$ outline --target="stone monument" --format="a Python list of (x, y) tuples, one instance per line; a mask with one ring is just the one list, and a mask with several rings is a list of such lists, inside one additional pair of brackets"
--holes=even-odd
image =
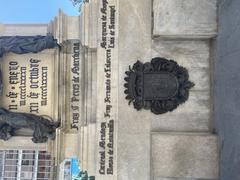
[[(79, 17), (70, 17), (60, 11), (57, 17), (47, 25), (46, 31), (54, 36), (61, 48), (45, 50), (36, 54), (18, 55), (10, 53), (2, 58), (1, 65), (2, 73), (8, 75), (3, 77), (3, 97), (1, 101), (3, 107), (14, 111), (16, 106), (7, 95), (12, 91), (24, 89), (19, 83), (12, 90), (9, 84), (9, 65), (16, 64), (19, 69), (20, 76), (30, 77), (31, 71), (34, 65), (38, 67), (40, 87), (43, 80), (47, 78), (47, 100), (41, 97), (27, 101), (25, 106), (18, 107), (18, 111), (50, 116), (54, 121), (61, 120), (61, 127), (56, 130), (56, 138), (50, 149), (56, 159), (56, 164), (60, 164), (65, 158), (78, 157), (82, 171), (98, 180), (195, 180), (200, 179), (217, 180), (219, 159), (218, 136), (213, 133), (211, 87), (211, 47), (209, 42), (217, 35), (216, 6), (216, 0), (186, 0), (182, 1), (174, 0), (91, 0), (84, 3)], [(172, 61), (155, 73), (149, 73), (139, 76), (143, 71), (132, 71), (128, 69), (138, 62), (151, 68), (151, 60), (156, 57), (161, 58), (166, 62)], [(3, 29), (3, 36), (12, 32), (13, 27), (6, 25)], [(144, 98), (134, 104), (129, 106), (129, 98)], [(36, 88), (33, 93), (42, 93), (42, 88)], [(26, 99), (30, 93), (32, 88), (26, 88)], [(183, 70), (180, 76), (176, 72), (177, 67)], [(22, 98), (18, 96), (17, 102), (25, 102)], [(30, 87), (31, 83), (27, 80), (26, 87)], [(137, 76), (144, 81), (136, 81)], [(138, 93), (142, 96), (134, 96), (134, 92)], [(161, 73), (164, 68), (166, 73)]]

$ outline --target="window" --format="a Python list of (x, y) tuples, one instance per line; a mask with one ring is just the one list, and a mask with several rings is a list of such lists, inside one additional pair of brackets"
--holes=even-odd
[(4, 151), (0, 151), (0, 180), (51, 180), (53, 176), (53, 172), (54, 162), (50, 154), (45, 151), (39, 151), (17, 150), (6, 150)]

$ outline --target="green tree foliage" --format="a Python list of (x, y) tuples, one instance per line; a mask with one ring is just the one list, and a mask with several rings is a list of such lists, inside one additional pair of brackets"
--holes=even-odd
[(75, 176), (73, 180), (95, 180), (95, 177), (93, 176), (88, 176), (88, 175), (87, 171), (81, 171), (76, 178)]
[(81, 6), (85, 1), (86, 0), (70, 0), (74, 6)]
[(78, 8), (80, 13), (81, 13), (81, 6), (85, 3), (90, 1), (88, 0), (69, 0), (72, 2), (73, 6), (77, 7)]

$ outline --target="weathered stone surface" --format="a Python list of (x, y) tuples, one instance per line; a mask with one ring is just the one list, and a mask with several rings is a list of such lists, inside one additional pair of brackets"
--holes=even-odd
[(48, 28), (48, 33), (51, 33), (57, 39), (59, 44), (64, 43), (64, 41), (69, 40), (73, 40), (80, 39), (80, 30), (81, 26), (79, 25), (80, 23), (79, 17), (77, 16), (67, 16), (60, 8), (58, 15), (49, 23)]
[[(12, 111), (25, 112), (30, 113), (34, 113), (38, 115), (46, 115), (55, 118), (56, 112), (54, 110), (57, 105), (53, 103), (57, 101), (58, 97), (58, 93), (54, 91), (57, 84), (55, 71), (54, 73), (55, 63), (55, 53), (56, 49), (47, 49), (43, 51), (38, 53), (31, 53), (19, 55), (13, 53), (9, 53), (4, 56), (1, 61), (1, 70), (3, 75), (2, 80), (4, 85), (3, 88), (3, 94), (4, 94), (1, 98), (1, 106)], [(11, 77), (14, 73), (18, 74), (17, 79), (10, 81)], [(13, 101), (11, 96), (7, 96), (12, 93), (16, 93), (20, 96), (16, 96)], [(35, 81), (31, 80), (35, 77)], [(13, 71), (13, 67), (16, 69)]]
[(192, 133), (188, 134), (161, 133), (153, 133), (152, 136), (152, 160), (151, 158), (152, 166), (152, 173), (153, 179), (158, 179), (166, 177), (184, 178), (209, 179), (218, 179), (218, 148), (217, 137), (213, 135), (207, 134), (196, 134)]
[(78, 143), (79, 139), (78, 138), (78, 134), (70, 134), (66, 133), (68, 134), (64, 134), (64, 157), (67, 158), (77, 157), (78, 155)]
[(216, 35), (217, 28), (216, 23), (216, 0), (180, 0), (182, 1), (176, 0), (154, 0), (153, 3), (154, 20), (153, 31), (154, 36), (166, 37), (195, 38), (207, 38), (212, 37)]
[(190, 95), (188, 100), (183, 104), (182, 104), (175, 110), (159, 116), (154, 116), (156, 117), (152, 119), (152, 123), (151, 125), (152, 131), (156, 132), (159, 131), (190, 131), (188, 132), (197, 131), (209, 131), (211, 127), (210, 126), (210, 99), (209, 101), (210, 96), (208, 92), (204, 91), (190, 91)]
[(65, 25), (65, 28), (63, 28), (67, 31), (65, 32), (66, 34), (65, 40), (75, 39), (79, 39), (80, 35), (79, 28), (79, 17), (69, 16), (65, 16), (65, 18), (67, 21)]
[[(132, 107), (128, 106), (128, 102), (125, 98), (124, 89), (125, 91), (124, 84), (125, 82), (124, 77), (126, 77), (125, 71), (129, 70), (129, 65), (133, 65), (138, 59), (144, 62), (151, 60), (151, 13), (150, 8), (151, 0), (130, 0), (120, 0), (119, 39), (119, 58), (118, 69), (113, 71), (118, 71), (118, 86), (119, 90), (118, 99), (118, 107), (119, 120), (118, 127), (119, 133), (136, 133), (134, 132), (143, 133), (150, 132), (150, 121), (153, 116), (149, 113), (145, 111), (138, 112)], [(128, 14), (128, 18), (126, 18), (125, 14)], [(129, 115), (131, 115), (131, 120), (129, 119)]]
[(193, 40), (187, 40), (183, 41), (179, 40), (153, 40), (152, 45), (153, 50), (152, 53), (152, 57), (163, 57), (174, 60), (180, 65), (188, 69), (189, 73), (189, 79), (196, 84), (195, 85), (190, 92), (190, 95), (188, 101), (181, 105), (174, 111), (157, 117), (152, 119), (152, 127), (151, 127), (153, 131), (208, 131), (210, 127), (210, 89), (209, 56), (209, 41)]
[(89, 18), (90, 14), (89, 9), (89, 3), (84, 3), (83, 6), (84, 22), (84, 41), (82, 42), (84, 46), (88, 46), (89, 44), (89, 38), (90, 32), (89, 34), (90, 30), (89, 32), (90, 29), (89, 24)]
[(81, 13), (81, 14), (79, 18), (79, 22), (80, 36), (80, 40), (82, 43), (83, 45), (84, 39), (84, 14), (82, 13), (83, 11), (83, 6), (81, 6), (81, 11), (80, 9)]
[(125, 72), (129, 66), (136, 62), (137, 59), (150, 60), (151, 58), (151, 0), (119, 0), (119, 28), (118, 69), (113, 71), (118, 71), (118, 120), (118, 146), (117, 167), (118, 171), (117, 178), (119, 180), (131, 180), (135, 179), (142, 180), (150, 179), (150, 131), (152, 115), (148, 116), (149, 112), (137, 112), (133, 107), (129, 107), (128, 103), (125, 99), (124, 88), (124, 83)]
[(191, 68), (189, 69), (188, 70), (189, 74), (189, 78), (195, 85), (192, 89), (192, 90), (209, 91), (210, 89), (210, 72), (209, 68)]
[(98, 19), (97, 21), (98, 17), (98, 11), (99, 1), (97, 0), (91, 0), (89, 3), (89, 8), (90, 14), (89, 19), (90, 17), (89, 22), (89, 48), (97, 48), (97, 33), (98, 23), (97, 25)]
[(27, 137), (15, 136), (16, 137), (12, 137), (9, 141), (6, 141), (0, 140), (0, 150), (12, 149), (16, 149), (33, 150), (40, 150), (44, 151), (48, 150), (47, 143), (39, 143), (37, 144), (32, 142), (31, 137)]
[(145, 133), (127, 134), (121, 133), (123, 134), (119, 134), (118, 139), (118, 175), (117, 180), (135, 180), (133, 179), (141, 180), (145, 180), (150, 179), (150, 143), (149, 138), (150, 140), (150, 135), (149, 133)]
[[(98, 33), (97, 64), (97, 96), (96, 131), (97, 141), (96, 146), (96, 179), (103, 180), (109, 180), (116, 179), (118, 174), (117, 165), (117, 133), (118, 129), (117, 126), (119, 118), (118, 117), (118, 26), (118, 17), (119, 13), (118, 8), (118, 0), (109, 0), (108, 2), (104, 1), (99, 1), (99, 15), (98, 22), (99, 26)], [(111, 34), (109, 33), (111, 30)]]
[(156, 56), (164, 57), (168, 59), (171, 59), (175, 60), (178, 64), (183, 66), (187, 68), (187, 69), (194, 68), (209, 68), (209, 63), (210, 65), (209, 58), (210, 47), (208, 41), (198, 40), (164, 40), (154, 39), (152, 42), (152, 57), (158, 57)]
[(196, 113), (192, 112), (194, 113), (188, 113), (187, 115), (183, 113), (176, 114), (170, 113), (163, 116), (165, 117), (162, 118), (160, 117), (152, 120), (151, 128), (153, 132), (164, 131), (175, 131), (188, 132), (195, 131), (199, 132), (203, 131), (205, 132), (211, 130), (211, 129), (210, 114), (202, 113)]
[(80, 136), (80, 140), (79, 153), (80, 164), (82, 165), (83, 163), (83, 157), (84, 153), (83, 155), (83, 150), (84, 146), (83, 148), (84, 144), (84, 130), (83, 132), (84, 127), (82, 127), (84, 126), (80, 127), (80, 133), (79, 131)]
[(89, 48), (87, 52), (84, 52), (88, 55), (87, 56), (85, 60), (85, 69), (84, 67), (85, 74), (85, 78), (84, 87), (86, 92), (85, 93), (85, 99), (86, 119), (87, 122), (85, 123), (95, 123), (96, 121), (96, 103), (95, 103), (97, 99), (96, 85), (97, 77), (96, 71), (97, 69), (97, 60), (96, 55), (97, 57), (96, 51), (91, 51)]
[(96, 171), (96, 124), (89, 124), (88, 127), (88, 155), (87, 162), (88, 160), (87, 166), (88, 174), (93, 175), (95, 175)]
[(83, 153), (82, 159), (82, 163), (81, 166), (82, 164), (82, 168), (83, 172), (85, 170), (87, 170), (88, 164), (88, 152), (89, 154), (88, 147), (88, 137), (89, 139), (88, 134), (88, 128), (89, 127), (85, 126), (82, 128), (83, 132), (83, 145), (82, 152), (83, 150), (82, 154)]
[(189, 73), (189, 78), (193, 83), (194, 81), (195, 85), (192, 89), (193, 90), (209, 90), (210, 88), (210, 81), (209, 66), (210, 64), (209, 59), (210, 61), (209, 54), (209, 42), (207, 41), (193, 40), (185, 41), (173, 40), (169, 41), (161, 40), (153, 40), (152, 45), (152, 57), (164, 57), (168, 59), (172, 59), (174, 60), (180, 65), (188, 69)]
[(91, 107), (91, 117), (90, 119), (91, 123), (96, 123), (96, 116), (97, 106), (96, 102), (97, 98), (97, 54), (96, 50), (93, 50), (91, 53), (91, 66), (92, 64), (91, 71), (92, 75), (91, 76), (91, 83), (92, 81), (91, 88), (91, 94), (92, 92), (91, 96), (92, 98)]

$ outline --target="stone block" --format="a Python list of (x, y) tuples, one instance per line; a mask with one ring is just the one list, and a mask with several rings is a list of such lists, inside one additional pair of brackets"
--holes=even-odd
[(187, 68), (187, 69), (194, 68), (208, 68), (210, 63), (209, 60), (210, 49), (209, 42), (205, 40), (164, 40), (154, 39), (152, 42), (152, 57), (159, 57), (157, 56), (168, 58), (166, 59), (171, 59), (175, 60), (178, 64)]
[(216, 136), (208, 134), (187, 133), (183, 134), (167, 133), (153, 133), (152, 136), (152, 157), (151, 161), (152, 169), (152, 176), (154, 180), (164, 178), (170, 177), (188, 179), (188, 178), (205, 179), (218, 179), (218, 167), (219, 162), (218, 151), (218, 140)]
[(217, 30), (217, 18), (216, 14), (217, 10), (217, 5), (216, 0), (153, 0), (153, 11), (154, 17), (153, 34), (154, 36), (167, 37), (174, 38), (172, 37), (185, 38), (206, 38), (215, 37)]
[(151, 125), (152, 131), (165, 131), (163, 132), (170, 131), (182, 131), (182, 132), (186, 131), (190, 132), (195, 131), (209, 131), (211, 127), (210, 126), (210, 112), (211, 114), (210, 107), (210, 102), (209, 97), (210, 99), (209, 93), (205, 91), (190, 91), (190, 95), (188, 100), (183, 104), (173, 111), (157, 116), (156, 117), (152, 119), (152, 123)]
[(120, 180), (145, 180), (150, 179), (150, 134), (148, 133), (146, 134), (119, 134), (118, 139), (118, 162), (117, 169), (118, 167), (117, 179)]

